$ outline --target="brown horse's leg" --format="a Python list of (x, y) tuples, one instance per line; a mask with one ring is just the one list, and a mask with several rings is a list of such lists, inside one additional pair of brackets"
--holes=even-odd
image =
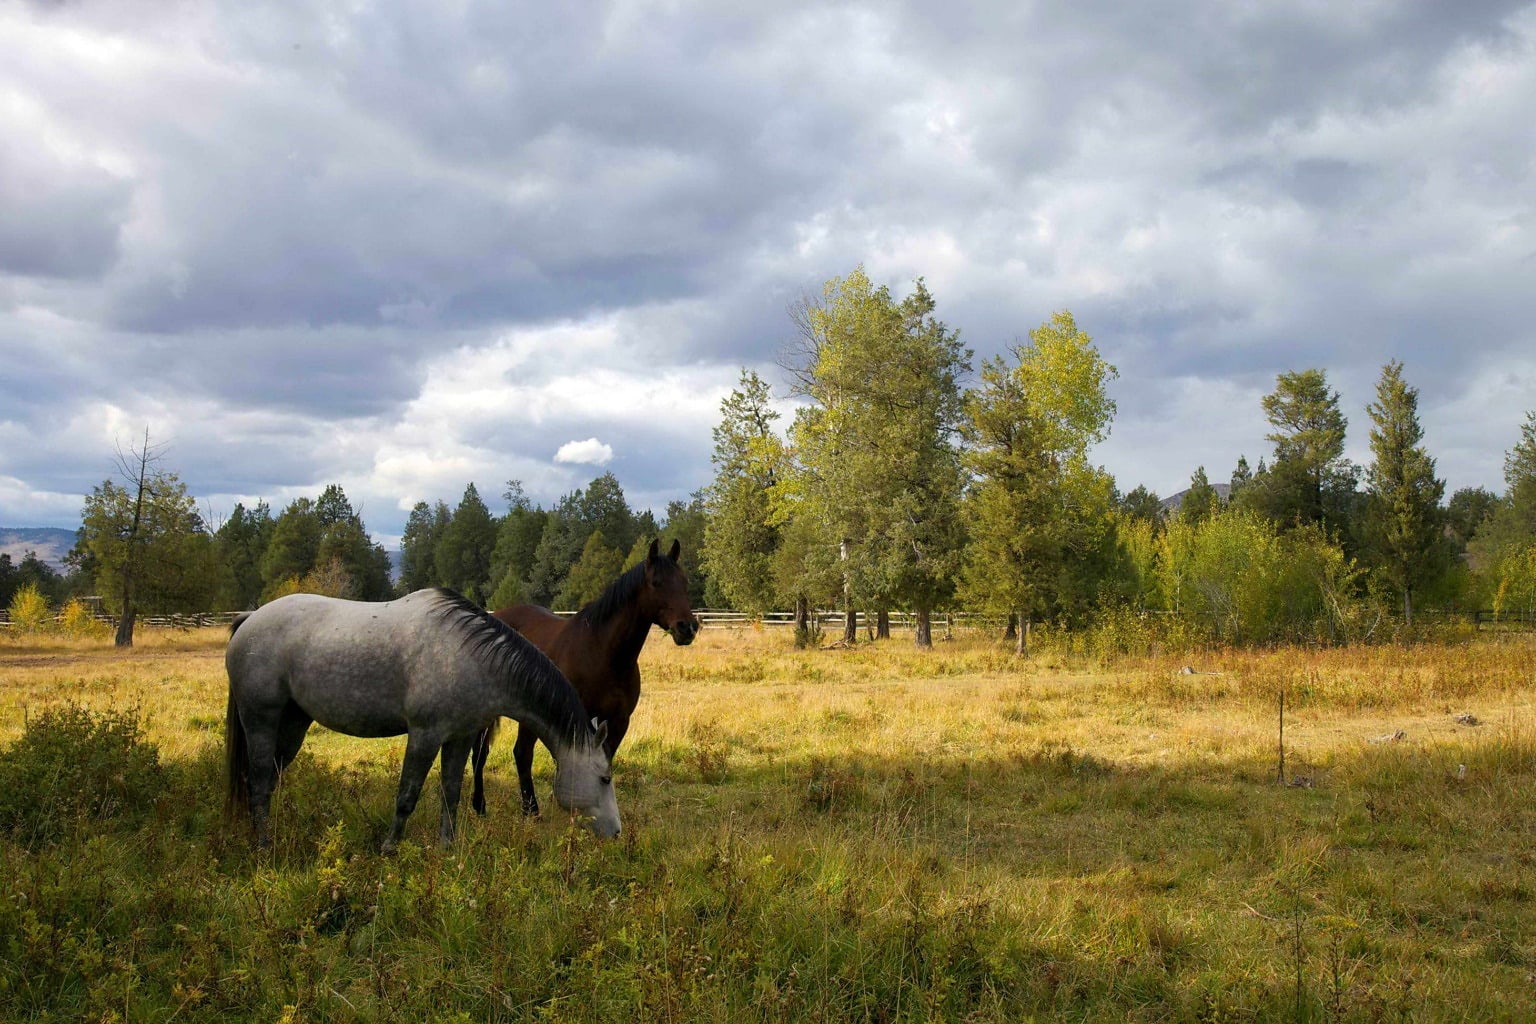
[(452, 843), (455, 831), (457, 809), (460, 799), (465, 765), (476, 737), (451, 740), (443, 745), (439, 769), (441, 799), (440, 842), (445, 848)]
[(611, 763), (627, 731), (630, 721), (630, 716), (626, 714), (613, 716), (607, 720), (608, 729), (606, 738), (604, 742), (604, 749)]
[(513, 751), (521, 795), (524, 815), (537, 816), (540, 811), (534, 788), (532, 776), (532, 762), (537, 738), (531, 730), (520, 724)]
[(471, 742), (472, 772), (472, 808), (478, 814), (483, 816), (488, 812), (484, 794), (483, 779), (484, 766), (488, 758), (491, 742), (492, 730), (488, 728), (478, 732)]

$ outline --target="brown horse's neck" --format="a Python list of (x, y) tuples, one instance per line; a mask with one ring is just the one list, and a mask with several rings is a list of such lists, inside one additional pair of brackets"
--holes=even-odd
[(599, 624), (591, 624), (599, 640), (600, 648), (608, 651), (612, 660), (633, 662), (637, 660), (649, 634), (654, 614), (640, 603), (632, 603)]

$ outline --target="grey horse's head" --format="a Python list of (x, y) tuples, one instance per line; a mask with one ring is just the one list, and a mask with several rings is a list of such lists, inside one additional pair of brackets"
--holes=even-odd
[(601, 838), (613, 838), (621, 833), (621, 821), (612, 783), (610, 761), (603, 745), (607, 735), (607, 723), (593, 719), (594, 732), (576, 741), (557, 762), (554, 783), (554, 796), (561, 807), (579, 816), (583, 824)]

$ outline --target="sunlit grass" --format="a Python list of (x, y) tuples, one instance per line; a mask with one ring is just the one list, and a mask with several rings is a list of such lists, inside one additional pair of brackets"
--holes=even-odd
[[(1536, 1017), (1536, 845), (1536, 715), (1536, 644), (1508, 637), (1456, 645), (1220, 652), (1104, 664), (1016, 657), (1000, 641), (970, 632), (921, 652), (906, 637), (847, 650), (795, 652), (785, 631), (712, 628), (686, 649), (656, 633), (643, 655), (644, 694), (615, 771), (626, 835), (610, 844), (517, 813), (509, 737), (497, 747), (488, 770), (492, 811), (445, 854), (432, 849), (437, 803), (429, 792), (407, 832), (417, 843), (393, 861), (376, 856), (404, 741), (355, 740), (316, 729), (274, 805), (274, 851), (260, 856), (219, 818), (218, 755), (225, 701), (222, 630), (147, 635), (130, 654), (78, 641), (0, 645), (0, 744), (21, 736), (25, 719), (63, 700), (101, 709), (136, 707), (168, 770), (166, 796), (146, 813), (150, 824), (81, 823), (70, 844), (32, 849), (0, 841), (0, 869), (31, 902), (3, 904), (0, 998), (34, 1019), (102, 1019), (125, 999), (131, 1015), (188, 1019), (307, 1019), (629, 1019), (1520, 1020)], [(1286, 786), (1277, 782), (1278, 702), (1285, 695)], [(548, 794), (548, 756), (539, 754), (539, 787)]]

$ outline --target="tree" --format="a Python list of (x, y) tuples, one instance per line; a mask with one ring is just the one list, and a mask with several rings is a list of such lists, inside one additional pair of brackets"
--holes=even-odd
[(799, 413), (791, 433), (799, 453), (802, 511), (814, 517), (825, 544), (836, 546), (845, 575), (845, 639), (853, 633), (855, 600), (883, 612), (897, 603), (912, 608), (917, 619), (916, 643), (931, 644), (931, 611), (952, 592), (962, 535), (956, 524), (962, 478), (952, 438), (960, 415), (960, 381), (969, 371), (969, 354), (955, 333), (934, 316), (935, 302), (921, 279), (899, 304), (885, 287), (875, 288), (861, 267), (846, 277), (829, 280), (820, 303), (808, 304), (797, 313), (801, 344), (790, 365), (796, 391), (813, 402)]
[(1277, 375), (1276, 390), (1262, 399), (1263, 408), (1274, 430), (1265, 436), (1274, 446), (1272, 462), (1267, 471), (1254, 475), (1252, 504), (1284, 529), (1316, 523), (1346, 539), (1350, 532), (1358, 471), (1343, 456), (1347, 422), (1340, 410), (1338, 394), (1328, 388), (1325, 372), (1319, 368)]
[(623, 569), (623, 553), (608, 546), (601, 531), (595, 528), (585, 542), (581, 555), (568, 574), (558, 600), (558, 607), (570, 610), (578, 609), (601, 595)]
[(503, 496), (508, 503), (508, 510), (497, 525), (496, 545), (492, 553), (490, 577), (498, 583), (488, 608), (504, 608), (522, 602), (524, 583), (533, 565), (539, 541), (549, 515), (543, 509), (534, 507), (524, 493), (520, 480), (509, 480)]
[(704, 565), (729, 607), (759, 615), (773, 604), (774, 588), (769, 567), (778, 543), (778, 527), (771, 522), (776, 487), (785, 473), (787, 454), (773, 427), (780, 414), (771, 408), (768, 384), (755, 372), (743, 368), (738, 386), (721, 402), (721, 421), (713, 430), (715, 479), (704, 495), (708, 516), (704, 528)]
[(204, 610), (212, 600), (217, 577), (211, 540), (185, 486), (175, 474), (158, 468), (164, 446), (152, 446), (147, 430), (141, 447), (117, 453), (118, 468), (127, 485), (106, 480), (86, 497), (72, 562), (91, 575), (108, 608), (120, 617), (115, 639), (116, 646), (132, 646), (136, 615), (141, 611)]
[(237, 504), (229, 517), (215, 532), (214, 541), (216, 556), (221, 568), (221, 583), (215, 603), (220, 610), (246, 610), (255, 608), (259, 602), (262, 588), (261, 562), (275, 525), (266, 502), (258, 502), (253, 509), (247, 510), (243, 504)]
[(497, 529), (489, 510), (471, 481), (438, 540), (433, 553), (436, 574), (440, 584), (452, 588), (478, 604), (484, 604), (491, 592), (490, 568), (497, 537)]
[(1120, 508), (1123, 514), (1131, 520), (1149, 523), (1155, 528), (1160, 527), (1164, 519), (1161, 500), (1156, 493), (1150, 490), (1144, 485), (1139, 485), (1120, 499)]
[(1531, 411), (1520, 429), (1521, 437), (1506, 454), (1504, 465), (1506, 491), (1493, 512), (1478, 529), (1470, 549), (1476, 564), (1486, 571), (1492, 569), (1536, 540), (1536, 411)]
[[(709, 588), (711, 577), (706, 562), (706, 536), (708, 531), (709, 515), (705, 501), (705, 490), (693, 492), (687, 503), (676, 499), (667, 503), (666, 518), (659, 531), (661, 538), (679, 541), (682, 551), (679, 559), (686, 566), (690, 605), (695, 608), (706, 607), (705, 597)], [(643, 533), (636, 544), (645, 539)]]
[(1254, 476), (1245, 457), (1240, 455), (1237, 463), (1232, 472), (1229, 483), (1228, 501), (1232, 502), (1237, 500), (1239, 496), (1253, 480)]
[(439, 581), (435, 560), (435, 549), (452, 515), (446, 504), (440, 500), (430, 507), (426, 501), (418, 501), (411, 510), (402, 536), (399, 590), (405, 594), (437, 585)]
[(967, 503), (971, 528), (961, 591), (971, 605), (1015, 616), (1027, 627), (1018, 633), (1018, 650), (1026, 650), (1029, 619), (1038, 614), (1084, 608), (1114, 547), (1114, 490), (1108, 475), (1088, 464), (1087, 451), (1106, 437), (1116, 408), (1106, 386), (1117, 374), (1066, 310), (1030, 333), (1030, 344), (1011, 348), (1012, 363), (996, 357), (982, 366), (982, 386), (967, 396), (963, 427), (966, 465), (974, 479)]
[(1179, 514), (1191, 523), (1198, 523), (1209, 517), (1221, 508), (1222, 503), (1218, 491), (1209, 483), (1204, 467), (1200, 465), (1192, 476), (1189, 487), (1185, 492), (1180, 504)]
[(293, 500), (277, 518), (272, 528), (271, 537), (261, 559), (261, 573), (263, 582), (262, 601), (291, 590), (291, 581), (298, 580), (313, 570), (317, 562), (323, 527), (313, 500), (307, 497), (300, 497)]
[(1383, 367), (1374, 402), (1366, 407), (1373, 424), (1369, 439), (1373, 460), (1367, 471), (1368, 498), (1367, 529), (1371, 552), (1380, 578), (1401, 596), (1405, 621), (1412, 623), (1413, 595), (1447, 569), (1450, 553), (1444, 537), (1444, 516), (1440, 506), (1445, 484), (1434, 476), (1435, 463), (1422, 445), (1423, 432), (1417, 418), (1418, 391), (1402, 380), (1402, 363), (1393, 360)]
[(1453, 493), (1446, 506), (1446, 517), (1447, 529), (1458, 551), (1465, 551), (1476, 532), (1496, 511), (1500, 498), (1493, 492), (1483, 487), (1465, 487)]

